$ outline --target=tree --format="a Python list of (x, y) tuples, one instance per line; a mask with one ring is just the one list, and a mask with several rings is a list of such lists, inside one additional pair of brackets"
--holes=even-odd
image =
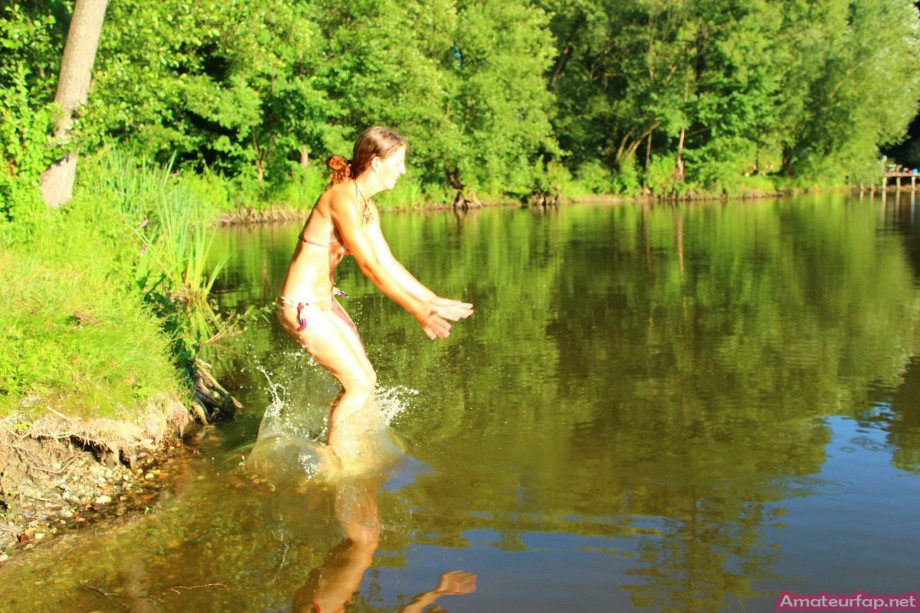
[(555, 53), (548, 27), (548, 17), (544, 11), (520, 0), (497, 3), (483, 0), (458, 2), (459, 10), (450, 63), (453, 85), (449, 113), (460, 133), (460, 156), (447, 162), (447, 169), (458, 174), (464, 182), (471, 183), (494, 193), (499, 191), (525, 193), (534, 188), (534, 176), (542, 165), (542, 157), (555, 154), (558, 149), (549, 119), (554, 97), (547, 89), (544, 75), (550, 70)]
[(383, 122), (401, 131), (411, 144), (412, 167), (427, 183), (449, 183), (456, 188), (462, 186), (496, 194), (502, 191), (524, 193), (531, 189), (536, 168), (542, 164), (542, 156), (557, 149), (548, 117), (553, 100), (545, 85), (544, 74), (551, 65), (553, 50), (545, 12), (521, 0), (502, 2), (440, 0), (436, 2), (379, 0), (324, 4), (316, 17), (324, 43), (321, 50), (326, 63), (318, 70), (317, 85), (337, 112), (335, 123), (356, 128)]
[(705, 187), (727, 186), (745, 174), (771, 172), (810, 182), (837, 182), (877, 168), (878, 146), (899, 141), (916, 111), (920, 88), (915, 67), (920, 44), (917, 11), (911, 0), (817, 0), (811, 3), (794, 0), (577, 0), (539, 0), (550, 16), (559, 57), (547, 78), (558, 102), (553, 128), (574, 167), (602, 162), (610, 169), (626, 175), (643, 159), (647, 181), (653, 169), (663, 178), (685, 157), (687, 179)]
[(915, 69), (920, 45), (920, 23), (916, 6), (908, 0), (881, 3), (870, 0), (822, 0), (814, 3), (785, 3), (785, 22), (782, 29), (783, 48), (788, 58), (784, 81), (786, 93), (782, 100), (782, 119), (783, 170), (786, 175), (811, 179), (824, 176), (839, 180), (865, 173), (867, 168), (877, 171), (878, 146), (900, 141), (917, 111), (917, 101), (920, 96), (920, 76)]
[(92, 71), (99, 42), (106, 8), (107, 0), (76, 0), (74, 10), (62, 59), (55, 100), (60, 109), (55, 137), (65, 145), (65, 154), (42, 175), (40, 186), (43, 198), (50, 207), (57, 208), (70, 200), (77, 165), (77, 148), (68, 146), (66, 142), (71, 133), (75, 112), (87, 103)]

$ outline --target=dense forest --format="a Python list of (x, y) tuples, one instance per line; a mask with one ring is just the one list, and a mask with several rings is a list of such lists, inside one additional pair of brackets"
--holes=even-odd
[(920, 143), (904, 142), (920, 96), (920, 29), (916, 4), (907, 0), (576, 0), (355, 0), (267, 0), (260, 2), (112, 0), (108, 3), (87, 106), (80, 111), (67, 142), (53, 138), (55, 88), (73, 0), (1, 0), (0, 5), (0, 194), (0, 212), (9, 212), (13, 183), (33, 183), (50, 162), (72, 147), (89, 154), (115, 146), (180, 171), (213, 173), (233, 181), (242, 193), (269, 195), (333, 152), (348, 154), (353, 137), (366, 125), (387, 124), (404, 133), (411, 145), (412, 182), (425, 200), (449, 198), (456, 189), (473, 189), (487, 196), (515, 196), (573, 187), (598, 193), (674, 195), (868, 182), (878, 175), (881, 152), (891, 146), (907, 167), (920, 165)]

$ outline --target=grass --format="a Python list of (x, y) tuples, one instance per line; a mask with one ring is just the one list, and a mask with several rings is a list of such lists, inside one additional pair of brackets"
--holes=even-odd
[(164, 329), (173, 339), (175, 354), (180, 361), (190, 361), (203, 343), (227, 332), (228, 324), (217, 315), (210, 301), (210, 291), (224, 264), (223, 260), (208, 267), (208, 256), (214, 237), (213, 220), (223, 212), (228, 204), (225, 186), (215, 175), (184, 177), (174, 174), (169, 166), (162, 168), (153, 167), (126, 154), (113, 150), (97, 159), (89, 172), (94, 178), (89, 194), (116, 207), (125, 221), (121, 230), (126, 230), (134, 242), (127, 255), (133, 260), (134, 284), (142, 291), (144, 299), (162, 320)]
[(156, 168), (113, 150), (84, 162), (72, 202), (56, 211), (49, 210), (36, 198), (20, 200), (15, 221), (4, 226), (5, 249), (0, 254), (0, 277), (6, 281), (0, 300), (0, 417), (51, 409), (71, 417), (93, 418), (108, 417), (128, 421), (144, 419), (152, 400), (166, 395), (172, 399), (187, 397), (185, 369), (205, 342), (227, 331), (227, 323), (218, 318), (207, 297), (222, 265), (206, 266), (213, 235), (209, 222), (216, 210), (171, 174), (170, 168)]
[(0, 297), (0, 415), (29, 414), (32, 410), (52, 408), (71, 417), (96, 417), (125, 418), (142, 409), (155, 396), (165, 391), (177, 395), (181, 381), (169, 353), (169, 340), (161, 331), (160, 324), (136, 296), (127, 295), (111, 284), (99, 267), (64, 258), (50, 259), (32, 249), (17, 247), (0, 252), (0, 278), (5, 279), (5, 290)]
[(154, 196), (150, 216), (137, 231), (143, 243), (138, 268), (145, 299), (152, 304), (166, 324), (166, 328), (182, 346), (183, 352), (193, 355), (197, 347), (213, 338), (221, 328), (221, 322), (209, 299), (210, 291), (226, 259), (220, 260), (214, 267), (207, 268), (208, 255), (214, 238), (214, 232), (207, 222), (206, 214), (199, 200), (178, 186), (167, 185)]

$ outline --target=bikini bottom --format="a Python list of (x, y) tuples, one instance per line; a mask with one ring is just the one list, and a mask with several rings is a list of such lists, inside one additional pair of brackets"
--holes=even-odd
[(344, 291), (334, 287), (331, 297), (325, 298), (308, 299), (301, 301), (294, 300), (280, 295), (277, 300), (277, 309), (282, 310), (287, 307), (295, 307), (297, 311), (297, 318), (299, 325), (297, 332), (300, 333), (306, 328), (306, 318), (302, 312), (309, 306), (314, 306), (326, 312), (331, 310), (334, 296), (348, 297)]

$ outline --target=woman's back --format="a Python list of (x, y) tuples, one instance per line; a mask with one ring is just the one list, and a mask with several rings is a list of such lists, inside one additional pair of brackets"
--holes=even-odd
[(350, 193), (345, 182), (328, 187), (321, 195), (314, 206), (299, 236), (288, 272), (282, 284), (281, 294), (293, 300), (304, 302), (331, 297), (333, 289), (333, 273), (338, 264), (347, 253), (347, 249), (337, 231), (332, 220), (331, 207), (334, 199), (348, 198)]

